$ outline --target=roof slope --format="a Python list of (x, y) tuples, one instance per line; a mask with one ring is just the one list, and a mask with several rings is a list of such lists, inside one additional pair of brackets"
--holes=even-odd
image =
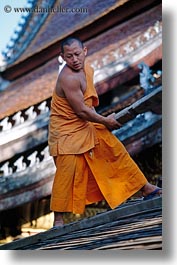
[(45, 232), (9, 243), (1, 246), (0, 249), (12, 250), (80, 250), (84, 250), (127, 249), (162, 249), (162, 198), (155, 198), (148, 201), (137, 200), (139, 201), (131, 201), (122, 205), (115, 209), (102, 213), (100, 213), (93, 217), (65, 225), (63, 228), (53, 228)]
[[(37, 67), (55, 57), (59, 53), (60, 42), (63, 38), (72, 34), (80, 37), (84, 42), (95, 37), (104, 31), (112, 27), (116, 24), (121, 23), (130, 18), (144, 12), (149, 8), (151, 8), (161, 3), (161, 0), (139, 0), (138, 6), (136, 0), (118, 0), (99, 1), (94, 0), (90, 1), (81, 1), (77, 0), (70, 2), (69, 0), (61, 1), (60, 0), (61, 6), (57, 5), (58, 2), (54, 0), (47, 2), (43, 0), (38, 1), (37, 9), (40, 9), (40, 6), (49, 4), (48, 11), (43, 13), (32, 11), (36, 15), (33, 15), (31, 20), (25, 29), (25, 38), (21, 37), (9, 53), (14, 56), (14, 60), (10, 57), (8, 65), (8, 59), (4, 70), (1, 69), (3, 78), (10, 80), (12, 80)], [(64, 8), (70, 11), (67, 12), (60, 12)], [(20, 52), (20, 57), (17, 59), (16, 53)], [(53, 2), (57, 3), (53, 7)], [(59, 9), (59, 12), (54, 10)]]
[[(114, 0), (100, 1), (94, 0), (90, 1), (91, 0), (66, 0), (61, 2), (61, 6), (59, 6), (57, 0), (53, 8), (59, 8), (59, 12), (51, 12), (47, 18), (41, 29), (28, 47), (23, 55), (20, 59), (21, 60), (26, 57), (30, 56), (32, 54), (37, 52), (45, 47), (50, 45), (58, 39), (63, 37), (89, 24), (93, 21), (104, 15), (109, 12), (117, 6), (118, 6), (130, 0), (118, 0), (120, 1)], [(62, 12), (62, 9), (69, 9), (69, 11), (73, 10), (73, 12), (67, 12)], [(78, 12), (74, 11), (78, 9)]]
[(93, 1), (85, 0), (74, 0), (72, 1), (68, 0), (60, 1), (60, 5), (57, 0), (43, 1), (45, 0), (35, 0), (31, 8), (32, 12), (31, 11), (26, 19), (26, 23), (24, 24), (24, 28), (19, 36), (18, 40), (14, 42), (14, 46), (10, 49), (11, 57), (7, 62), (9, 65), (13, 64), (17, 64), (27, 58), (49, 46), (57, 40), (62, 38), (67, 35), (76, 31), (77, 30), (82, 28), (108, 13), (115, 8), (131, 0), (111, 0), (103, 1), (91, 0)]
[[(130, 66), (129, 60), (132, 59), (136, 51), (141, 54), (143, 43), (145, 47), (153, 41), (153, 36), (149, 39), (144, 36), (153, 34), (155, 39), (156, 37), (155, 33), (156, 21), (159, 21), (159, 27), (161, 23), (161, 6), (157, 6), (144, 13), (121, 24), (111, 28), (98, 36), (86, 42), (85, 43), (88, 48), (88, 55), (87, 59), (98, 71), (98, 77), (103, 75), (101, 69), (108, 74), (110, 80), (113, 70), (114, 64), (123, 62), (128, 65), (129, 63), (129, 70), (133, 70), (133, 65)], [(50, 60), (46, 63), (14, 81), (10, 83), (7, 89), (3, 92), (1, 92), (0, 119), (15, 112), (26, 108), (50, 97), (54, 88), (58, 73), (58, 61), (56, 56), (55, 58)], [(150, 52), (150, 48), (148, 48), (148, 53), (146, 57), (148, 58), (148, 65), (150, 66), (162, 58), (161, 43), (156, 49), (153, 43), (153, 53), (151, 57)], [(109, 85), (101, 83), (97, 88), (98, 94), (102, 94), (112, 87), (109, 81)], [(130, 73), (124, 75), (123, 82), (128, 81), (128, 77), (132, 77)], [(122, 82), (119, 75), (118, 81), (114, 82), (114, 87)], [(104, 68), (110, 64), (110, 71)], [(138, 74), (137, 68), (134, 72)], [(6, 101), (6, 105), (2, 103)], [(143, 53), (145, 55), (145, 48)], [(144, 56), (144, 61), (146, 61)]]

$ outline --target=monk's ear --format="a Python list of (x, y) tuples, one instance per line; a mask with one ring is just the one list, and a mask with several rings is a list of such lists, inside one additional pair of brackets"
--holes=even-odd
[(87, 54), (87, 47), (84, 47), (83, 50), (86, 57)]
[(60, 55), (64, 61), (64, 55), (61, 51)]

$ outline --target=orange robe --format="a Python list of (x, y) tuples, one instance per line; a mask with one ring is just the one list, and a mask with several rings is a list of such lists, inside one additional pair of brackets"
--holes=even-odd
[[(74, 112), (66, 99), (58, 96), (54, 90), (51, 105), (51, 110), (49, 128), (49, 135), (48, 139), (50, 156), (56, 156), (56, 172), (53, 184), (51, 199), (51, 211), (64, 212), (83, 213), (86, 205), (105, 199), (112, 209), (116, 207), (138, 191), (147, 183), (147, 180), (130, 156), (120, 141), (103, 125), (82, 120)], [(90, 107), (94, 107), (98, 105), (98, 97), (93, 84), (93, 72), (92, 68), (86, 65), (85, 67), (87, 86), (84, 96), (85, 104)]]

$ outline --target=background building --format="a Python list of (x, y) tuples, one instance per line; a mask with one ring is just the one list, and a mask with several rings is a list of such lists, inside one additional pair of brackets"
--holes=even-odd
[[(78, 1), (33, 0), (29, 2), (28, 14), (23, 17), (23, 23), (19, 25), (19, 30), (15, 33), (3, 54), (4, 58), (4, 63), (1, 67), (0, 77), (1, 81), (0, 90), (0, 183), (0, 207), (1, 239), (9, 235), (15, 236), (20, 233), (23, 224), (31, 222), (31, 226), (38, 226), (37, 221), (39, 217), (49, 213), (49, 201), (55, 168), (51, 157), (49, 157), (47, 139), (51, 97), (58, 73), (63, 63), (59, 57), (61, 40), (67, 36), (73, 35), (80, 38), (88, 48), (88, 54), (87, 61), (95, 68), (95, 84), (100, 100), (100, 105), (96, 110), (103, 115), (108, 115), (113, 111), (117, 113), (140, 100), (154, 89), (161, 87), (162, 53), (162, 10), (161, 1), (155, 0), (136, 0)], [(125, 122), (123, 127), (114, 133), (124, 144), (129, 152), (139, 165), (149, 180), (160, 185), (162, 176), (161, 153), (162, 134), (161, 125), (161, 95), (147, 103), (139, 114)], [(107, 205), (101, 204), (87, 209), (86, 214), (90, 215), (102, 210)]]

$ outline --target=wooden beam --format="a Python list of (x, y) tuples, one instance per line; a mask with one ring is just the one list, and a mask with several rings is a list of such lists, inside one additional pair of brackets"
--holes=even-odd
[(139, 153), (145, 149), (151, 147), (156, 144), (162, 141), (162, 129), (160, 126), (159, 128), (155, 128), (152, 130), (148, 132), (144, 131), (142, 136), (140, 138), (139, 135), (136, 135), (132, 137), (124, 142), (123, 142), (126, 148), (126, 149), (131, 156), (133, 156)]
[(162, 103), (162, 87), (160, 86), (147, 95), (146, 95), (131, 105), (132, 106), (127, 107), (121, 111), (116, 114), (116, 120), (123, 124), (133, 119), (139, 114), (143, 113), (147, 111), (151, 111), (156, 113), (159, 114), (161, 113)]

